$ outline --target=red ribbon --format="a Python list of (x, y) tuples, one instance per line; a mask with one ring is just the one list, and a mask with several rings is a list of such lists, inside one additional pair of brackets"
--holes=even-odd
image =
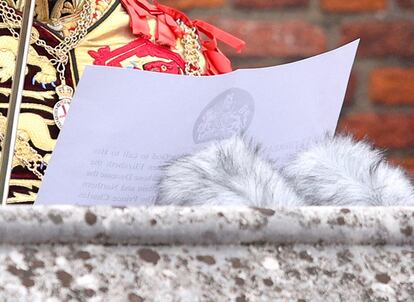
[(222, 74), (230, 72), (233, 70), (231, 62), (218, 48), (217, 44), (217, 40), (221, 41), (232, 47), (238, 51), (236, 52), (241, 52), (245, 45), (245, 42), (226, 32), (206, 22), (199, 20), (194, 20), (193, 23), (199, 31), (206, 35), (209, 38), (206, 40), (202, 40), (203, 53), (207, 60), (207, 71), (208, 75)]
[(194, 20), (193, 23), (199, 31), (203, 33), (207, 36), (212, 40), (216, 40), (216, 39), (230, 46), (235, 49), (239, 54), (245, 46), (246, 44), (244, 41), (218, 28), (204, 21), (200, 20)]
[(131, 19), (130, 25), (134, 34), (139, 35), (151, 36), (147, 18), (151, 17), (155, 18), (156, 22), (155, 40), (160, 44), (175, 48), (177, 38), (182, 38), (184, 33), (177, 24), (176, 20), (180, 20), (190, 27), (195, 27), (197, 31), (203, 33), (207, 38), (200, 37), (203, 53), (207, 60), (207, 74), (211, 75), (213, 74), (224, 73), (232, 71), (230, 60), (217, 48), (217, 40), (221, 41), (235, 49), (239, 52), (244, 48), (245, 42), (226, 32), (206, 22), (199, 20), (192, 21), (182, 12), (170, 7), (162, 5), (156, 1), (152, 4), (145, 0), (121, 0)]
[(155, 17), (156, 25), (155, 36), (155, 40), (161, 44), (167, 45), (173, 48), (176, 44), (176, 39), (182, 37), (182, 32), (174, 20), (170, 15), (166, 14), (155, 5), (151, 4), (145, 0), (121, 0), (131, 19), (130, 24), (133, 34), (138, 35), (145, 35), (149, 37), (151, 36), (150, 32), (150, 28), (148, 24), (148, 17)]

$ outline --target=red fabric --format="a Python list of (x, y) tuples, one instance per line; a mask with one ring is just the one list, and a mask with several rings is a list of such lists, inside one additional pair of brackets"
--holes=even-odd
[(211, 75), (225, 73), (232, 71), (231, 62), (218, 48), (217, 41), (218, 40), (234, 48), (239, 52), (244, 48), (245, 42), (222, 30), (206, 22), (199, 20), (192, 21), (182, 12), (170, 7), (160, 4), (156, 1), (152, 4), (145, 0), (120, 0), (129, 14), (131, 19), (131, 26), (132, 30), (135, 35), (141, 35), (150, 36), (150, 29), (147, 22), (147, 17), (155, 17), (156, 21), (156, 26), (155, 41), (159, 44), (175, 48), (177, 39), (183, 37), (183, 32), (178, 25), (176, 20), (180, 20), (190, 27), (195, 27), (199, 33), (203, 33), (205, 37), (199, 37), (202, 45), (202, 51), (207, 61), (207, 75)]
[[(167, 47), (164, 47), (151, 42), (145, 37), (140, 37), (126, 45), (117, 49), (111, 50), (109, 46), (105, 46), (95, 51), (88, 51), (89, 55), (95, 59), (93, 63), (96, 65), (112, 66), (117, 67), (122, 67), (124, 62), (134, 57), (143, 57), (150, 56), (169, 60), (172, 62), (156, 61), (149, 62), (142, 66), (143, 70), (162, 72), (174, 74), (183, 74), (185, 69), (185, 63), (179, 54), (172, 51)], [(133, 60), (129, 63), (133, 64)], [(135, 69), (142, 69), (138, 67)]]
[(174, 20), (170, 15), (166, 14), (155, 5), (151, 4), (145, 0), (121, 0), (128, 13), (130, 16), (131, 20), (130, 24), (134, 35), (138, 35), (142, 34), (150, 36), (150, 29), (147, 22), (147, 17), (151, 16), (156, 17), (156, 29), (155, 38), (160, 44), (167, 45), (171, 47), (174, 47), (176, 43), (176, 39), (182, 37), (182, 32)]

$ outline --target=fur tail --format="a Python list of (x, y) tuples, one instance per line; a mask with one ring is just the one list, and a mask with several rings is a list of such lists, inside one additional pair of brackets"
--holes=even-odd
[(355, 142), (351, 137), (340, 136), (328, 139), (299, 154), (295, 160), (284, 169), (284, 174), (300, 196), (310, 205), (333, 206), (395, 206), (414, 205), (413, 187), (405, 173), (399, 168), (390, 166), (385, 160), (383, 154), (375, 149), (369, 144), (365, 142)]
[(235, 137), (229, 140), (215, 143), (206, 149), (194, 155), (182, 157), (165, 168), (164, 175), (159, 188), (159, 194), (156, 204), (163, 205), (169, 204), (180, 205), (242, 205), (272, 208), (304, 205), (303, 203), (285, 180), (274, 168), (272, 164), (261, 157), (259, 148), (239, 137)]

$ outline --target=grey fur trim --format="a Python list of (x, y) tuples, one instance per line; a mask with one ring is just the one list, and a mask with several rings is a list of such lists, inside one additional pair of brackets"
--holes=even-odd
[(336, 206), (375, 206), (414, 205), (413, 188), (409, 179), (401, 169), (390, 165), (386, 162), (382, 153), (366, 142), (355, 142), (352, 137), (339, 136), (334, 138), (330, 138), (313, 146), (306, 151), (299, 154), (295, 160), (285, 168), (284, 173), (290, 183), (301, 197), (311, 205)]
[(156, 204), (163, 205), (242, 205), (271, 208), (311, 205), (324, 206), (414, 206), (414, 196), (412, 184), (404, 172), (399, 168), (390, 166), (384, 159), (383, 155), (366, 142), (355, 142), (351, 137), (339, 136), (321, 142), (300, 153), (283, 171), (276, 170), (270, 161), (265, 160), (258, 147), (238, 137), (215, 143), (198, 153), (180, 158), (166, 167), (159, 189), (159, 194)]
[(239, 137), (228, 140), (215, 143), (206, 149), (194, 155), (182, 157), (165, 168), (164, 175), (159, 188), (159, 195), (155, 204), (168, 205), (172, 204), (177, 205), (245, 205), (257, 207), (267, 207), (276, 208), (282, 206), (286, 207), (304, 205), (285, 181), (274, 168), (272, 164), (261, 157), (259, 148)]

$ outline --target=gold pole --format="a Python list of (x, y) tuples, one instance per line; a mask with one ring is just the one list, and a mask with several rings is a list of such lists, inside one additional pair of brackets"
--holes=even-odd
[(18, 124), (23, 91), (28, 53), (30, 44), (31, 32), (33, 22), (35, 6), (35, 0), (26, 0), (23, 13), (23, 18), (21, 26), (18, 50), (15, 72), (13, 79), (11, 96), (10, 97), (7, 118), (7, 123), (5, 136), (2, 147), (2, 153), (0, 175), (0, 189), (3, 206), (7, 204), (7, 200), (9, 191), (9, 185), (11, 174)]

